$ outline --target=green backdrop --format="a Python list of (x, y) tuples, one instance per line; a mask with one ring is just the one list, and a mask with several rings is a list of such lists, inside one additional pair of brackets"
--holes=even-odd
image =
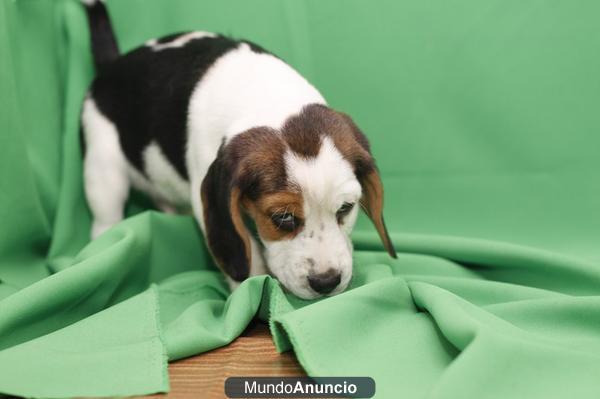
[(311, 375), (361, 375), (375, 378), (378, 398), (597, 398), (600, 394), (600, 31), (599, 1), (486, 0), (303, 0), (108, 1), (121, 48), (126, 51), (152, 37), (187, 29), (216, 31), (250, 39), (279, 54), (311, 80), (334, 107), (350, 113), (369, 136), (386, 186), (386, 221), (400, 255), (394, 262), (384, 253), (367, 218), (361, 218), (355, 232), (355, 276), (351, 291), (313, 304), (286, 296), (274, 279), (253, 277), (231, 295), (209, 257), (193, 219), (149, 211), (143, 198), (134, 199), (127, 209), (131, 217), (94, 242), (88, 243), (90, 217), (82, 193), (78, 129), (80, 103), (93, 76), (85, 14), (76, 0), (0, 0), (0, 393), (39, 397), (99, 396), (141, 394), (169, 390), (165, 363), (227, 344), (240, 334), (255, 314), (269, 321), (279, 350), (294, 350), (303, 367)]

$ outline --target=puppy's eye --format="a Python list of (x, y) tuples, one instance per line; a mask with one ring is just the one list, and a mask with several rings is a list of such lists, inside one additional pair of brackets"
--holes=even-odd
[(346, 202), (342, 204), (342, 206), (336, 211), (336, 216), (339, 222), (353, 209), (354, 205), (354, 203), (350, 203)]
[(295, 230), (299, 223), (298, 219), (291, 213), (285, 212), (287, 213), (274, 214), (271, 218), (272, 221), (277, 228), (290, 232)]

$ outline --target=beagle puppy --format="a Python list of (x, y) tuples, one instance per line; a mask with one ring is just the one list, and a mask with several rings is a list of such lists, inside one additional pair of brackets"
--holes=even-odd
[(199, 224), (213, 258), (234, 286), (250, 276), (271, 273), (293, 294), (306, 299), (341, 293), (352, 278), (352, 244), (349, 237), (361, 206), (372, 220), (387, 251), (392, 257), (396, 256), (383, 220), (383, 187), (366, 138), (350, 117), (329, 107), (323, 97), (305, 78), (279, 58), (253, 43), (207, 32), (180, 33), (149, 41), (132, 51), (120, 56), (105, 5), (99, 0), (85, 0), (94, 59), (98, 73), (85, 99), (81, 115), (84, 150), (84, 183), (87, 200), (93, 217), (92, 239), (123, 219), (124, 206), (131, 187), (146, 193), (165, 211), (192, 212)]

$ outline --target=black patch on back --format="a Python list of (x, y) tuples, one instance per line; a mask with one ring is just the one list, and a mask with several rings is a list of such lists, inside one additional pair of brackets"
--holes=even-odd
[[(192, 39), (182, 47), (172, 48), (155, 51), (146, 46), (140, 47), (124, 55), (108, 66), (97, 78), (92, 85), (91, 93), (100, 111), (117, 126), (123, 151), (130, 162), (144, 174), (142, 153), (151, 141), (156, 141), (165, 156), (183, 178), (188, 179), (188, 173), (185, 163), (185, 151), (187, 139), (187, 116), (190, 97), (193, 90), (211, 65), (221, 56), (238, 46), (242, 42), (221, 36)], [(161, 38), (157, 41), (164, 44), (186, 33), (179, 33)], [(258, 46), (248, 43), (255, 52), (265, 52)]]

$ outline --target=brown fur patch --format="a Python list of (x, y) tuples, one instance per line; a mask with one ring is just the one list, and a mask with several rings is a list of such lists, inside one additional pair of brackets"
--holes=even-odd
[(262, 238), (269, 241), (276, 241), (294, 238), (304, 228), (302, 223), (295, 230), (291, 232), (280, 229), (274, 224), (271, 218), (273, 214), (284, 211), (292, 213), (302, 222), (304, 216), (303, 211), (303, 202), (302, 195), (297, 192), (288, 191), (282, 192), (266, 194), (254, 201), (246, 200), (243, 204), (249, 214), (255, 222), (259, 233)]
[(287, 180), (284, 157), (288, 147), (281, 134), (269, 128), (259, 127), (247, 131), (233, 138), (227, 146), (227, 152), (228, 164), (235, 170), (232, 186), (237, 187), (244, 208), (247, 214), (254, 220), (259, 234), (263, 239), (272, 241), (293, 238), (302, 229), (302, 225), (292, 232), (277, 228), (271, 219), (273, 214), (286, 209), (301, 220), (303, 216), (303, 204), (301, 194)]
[(327, 133), (328, 125), (327, 121), (321, 120), (318, 113), (319, 108), (313, 108), (316, 106), (308, 106), (298, 115), (288, 119), (282, 129), (282, 135), (290, 149), (297, 154), (304, 157), (317, 157), (321, 146), (321, 139), (322, 135)]
[(344, 157), (352, 166), (357, 176), (364, 176), (375, 167), (370, 152), (368, 141), (364, 135), (348, 115), (336, 111), (323, 105), (313, 104), (304, 108), (300, 114), (288, 119), (282, 129), (282, 135), (291, 150), (304, 157), (316, 157), (320, 149), (322, 137), (326, 136), (331, 138), (335, 145)]
[(383, 186), (379, 174), (374, 170), (370, 172), (362, 179), (361, 184), (363, 188), (363, 194), (360, 203), (366, 213), (372, 221), (388, 254), (393, 258), (397, 257), (396, 253), (386, 228), (383, 216)]
[(233, 184), (238, 186), (244, 197), (255, 199), (264, 193), (273, 192), (284, 190), (287, 186), (284, 158), (286, 147), (279, 133), (269, 128), (263, 127), (254, 128), (234, 137), (227, 145), (229, 162), (235, 172)]
[(243, 221), (242, 211), (241, 206), (241, 195), (240, 191), (236, 186), (231, 190), (230, 201), (230, 212), (233, 224), (235, 229), (242, 240), (244, 245), (246, 258), (249, 266), (251, 264), (252, 254), (249, 233)]

